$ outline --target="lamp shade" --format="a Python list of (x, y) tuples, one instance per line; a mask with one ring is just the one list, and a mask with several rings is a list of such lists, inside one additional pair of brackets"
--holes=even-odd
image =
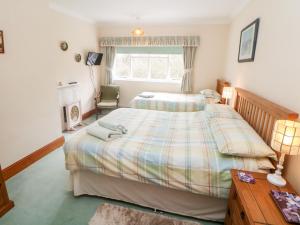
[(225, 87), (223, 88), (222, 97), (226, 99), (231, 99), (233, 97), (234, 89), (233, 87)]
[(274, 150), (285, 154), (292, 155), (296, 155), (300, 154), (300, 123), (295, 121), (285, 120), (277, 120), (275, 124), (272, 136), (271, 146)]

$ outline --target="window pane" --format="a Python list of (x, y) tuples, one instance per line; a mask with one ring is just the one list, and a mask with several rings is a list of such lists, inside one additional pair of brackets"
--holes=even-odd
[(135, 55), (131, 57), (132, 67), (132, 77), (135, 78), (142, 78), (146, 79), (148, 76), (148, 69), (149, 71), (148, 64), (149, 58), (144, 55)]
[(155, 57), (151, 57), (151, 61), (150, 59), (151, 65), (151, 78), (154, 79), (165, 79), (167, 78), (168, 70), (168, 55), (161, 55), (163, 56)]
[[(181, 53), (161, 52), (153, 53), (145, 52), (144, 54), (145, 49), (140, 48), (141, 53), (132, 53), (120, 52), (116, 54), (114, 69), (113, 73), (113, 77), (117, 79), (119, 78), (128, 79), (140, 79), (171, 80), (176, 80), (178, 81), (182, 78), (184, 69), (183, 68), (183, 56)], [(152, 48), (149, 50), (157, 50)]]
[(115, 69), (114, 74), (116, 77), (123, 78), (128, 78), (130, 75), (130, 55), (128, 54), (118, 54), (116, 55), (115, 64)]
[(170, 66), (170, 78), (176, 80), (178, 80), (182, 78), (184, 70), (183, 65), (183, 55), (170, 55), (169, 68)]

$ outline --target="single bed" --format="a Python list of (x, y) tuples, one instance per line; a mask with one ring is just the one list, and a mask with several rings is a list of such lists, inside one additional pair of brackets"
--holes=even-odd
[[(228, 192), (231, 184), (230, 169), (234, 168), (255, 171), (265, 171), (265, 164), (270, 165), (269, 160), (265, 158), (251, 158), (231, 156), (220, 154), (213, 136), (207, 115), (204, 111), (196, 112), (167, 112), (133, 109), (120, 109), (106, 116), (101, 120), (119, 122), (128, 128), (128, 134), (122, 138), (109, 142), (104, 142), (81, 131), (64, 146), (66, 157), (66, 168), (70, 171), (73, 191), (75, 196), (86, 194), (100, 196), (129, 202), (161, 210), (209, 220), (222, 221), (225, 216)], [(276, 119), (297, 119), (297, 114), (240, 89), (238, 89), (236, 109), (253, 127), (267, 143), (273, 126)]]
[(230, 86), (229, 82), (223, 81), (225, 80), (217, 80), (216, 94), (211, 93), (209, 97), (201, 93), (197, 94), (168, 93), (166, 92), (144, 92), (138, 95), (133, 99), (131, 100), (130, 105), (132, 108), (143, 109), (164, 111), (175, 112), (191, 112), (204, 110), (205, 104), (211, 104), (218, 103), (221, 101), (223, 101), (221, 97), (222, 93), (224, 87)]

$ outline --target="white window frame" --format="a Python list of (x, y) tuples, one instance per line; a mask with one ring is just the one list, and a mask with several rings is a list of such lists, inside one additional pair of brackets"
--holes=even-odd
[[(171, 78), (170, 69), (170, 56), (173, 54), (145, 54), (145, 58), (149, 59), (148, 60), (148, 71), (147, 78), (137, 78), (133, 77), (132, 70), (132, 58), (137, 57), (135, 58), (140, 58), (135, 55), (140, 55), (138, 56), (142, 55), (138, 53), (136, 54), (132, 53), (128, 53), (128, 54), (130, 57), (130, 73), (128, 78), (123, 78), (115, 75), (116, 67), (116, 63), (114, 63), (113, 72), (113, 80), (116, 81), (132, 81), (151, 82), (170, 83), (181, 83), (181, 79), (173, 79)], [(151, 58), (159, 58), (159, 55), (165, 55), (167, 56), (168, 64), (168, 68), (167, 75), (165, 79), (157, 79), (151, 78), (151, 70), (152, 72), (151, 63)], [(116, 53), (116, 55), (119, 54), (125, 54), (123, 53)], [(182, 54), (178, 54), (178, 55), (182, 55), (183, 58), (183, 55)]]

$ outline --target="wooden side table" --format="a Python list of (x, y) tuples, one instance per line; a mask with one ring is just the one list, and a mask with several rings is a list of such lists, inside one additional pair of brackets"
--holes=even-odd
[(286, 222), (283, 216), (280, 211), (277, 207), (270, 194), (270, 190), (286, 191), (292, 193), (296, 193), (292, 187), (288, 184), (282, 188), (277, 187), (269, 183), (266, 178), (266, 174), (250, 172), (256, 180), (256, 184), (250, 184), (240, 181), (237, 174), (237, 170), (232, 170), (231, 173), (233, 181), (232, 186), (230, 192), (228, 204), (228, 208), (225, 220), (225, 225), (260, 225), (264, 224), (273, 225), (286, 225), (291, 224)]
[(15, 206), (13, 202), (9, 200), (7, 191), (4, 180), (2, 174), (1, 165), (0, 168), (0, 217), (1, 217), (8, 211)]

